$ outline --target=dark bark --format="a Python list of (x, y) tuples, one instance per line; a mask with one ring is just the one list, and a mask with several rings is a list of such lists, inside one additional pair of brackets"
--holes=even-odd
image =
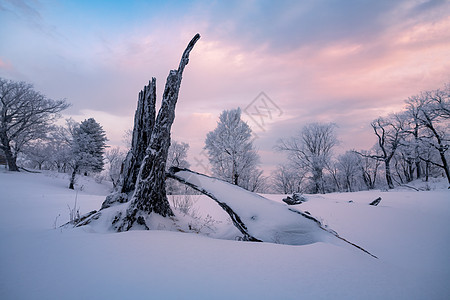
[(389, 189), (393, 189), (394, 188), (394, 184), (392, 179), (390, 165), (390, 159), (386, 159), (384, 160), (385, 166), (385, 173), (386, 179)]
[(159, 111), (151, 133), (149, 142), (145, 152), (145, 156), (142, 161), (135, 185), (135, 190), (130, 202), (129, 206), (124, 216), (120, 214), (115, 217), (113, 224), (116, 231), (128, 231), (134, 226), (145, 229), (149, 229), (145, 221), (146, 216), (154, 212), (165, 217), (174, 215), (167, 200), (165, 183), (166, 175), (165, 173), (168, 150), (170, 146), (170, 132), (175, 116), (175, 109), (181, 84), (182, 76), (185, 67), (189, 61), (189, 54), (200, 37), (198, 33), (189, 43), (182, 56), (178, 69), (170, 71), (167, 79), (160, 110)]
[(421, 178), (422, 174), (422, 170), (420, 162), (420, 160), (416, 160), (415, 162), (416, 170), (416, 178), (419, 179)]
[(7, 147), (2, 147), (3, 153), (4, 151), (5, 156), (8, 166), (8, 170), (10, 171), (14, 171), (18, 172), (19, 170), (19, 169), (16, 162), (16, 156), (14, 156), (12, 152), (10, 147), (9, 146)]
[(295, 205), (300, 204), (306, 201), (306, 198), (300, 193), (293, 193), (292, 197), (288, 196), (281, 201), (285, 202), (288, 205)]
[[(387, 184), (389, 189), (394, 189), (394, 184), (392, 178), (390, 164), (391, 160), (395, 153), (399, 144), (400, 129), (392, 124), (383, 124), (382, 119), (378, 119), (371, 123), (374, 132), (378, 139), (378, 145), (383, 155), (366, 155), (360, 154), (360, 155), (381, 161), (383, 161), (385, 165), (385, 175)], [(385, 126), (391, 126), (394, 132), (389, 135), (384, 127)], [(379, 129), (382, 132), (378, 132)], [(388, 139), (391, 142), (387, 142)]]
[[(8, 167), (9, 171), (19, 171), (19, 169), (16, 163), (16, 157), (13, 153), (10, 144), (6, 131), (6, 129), (2, 128), (0, 128), (0, 150), (3, 150)], [(0, 126), (5, 127), (2, 123)]]
[(73, 172), (72, 172), (70, 181), (69, 185), (69, 189), (74, 189), (74, 186), (76, 174), (78, 171), (78, 166), (76, 166), (73, 168)]
[[(22, 147), (31, 141), (43, 137), (48, 127), (56, 118), (58, 113), (69, 106), (64, 100), (58, 101), (54, 101), (35, 91), (32, 86), (23, 82), (16, 82), (0, 78), (0, 148), (4, 151), (10, 171), (19, 171), (16, 161), (17, 155), (21, 150)], [(14, 149), (11, 148), (14, 144)]]
[[(415, 145), (414, 152), (414, 161), (416, 173), (416, 178), (419, 179), (420, 179), (422, 175), (422, 171), (420, 162), (419, 153), (419, 140), (420, 142), (419, 133), (419, 125), (417, 122), (417, 117), (415, 117), (415, 124), (413, 134), (416, 146)], [(413, 175), (411, 178), (413, 179)]]
[(148, 147), (155, 122), (156, 108), (156, 79), (152, 78), (148, 85), (139, 93), (137, 109), (136, 109), (131, 147), (124, 162), (123, 163), (120, 178), (120, 193), (129, 193), (134, 190), (140, 167), (145, 155), (147, 147)]
[(446, 158), (445, 153), (448, 149), (446, 145), (443, 143), (442, 138), (435, 128), (432, 122), (431, 118), (430, 118), (425, 114), (427, 121), (426, 127), (432, 132), (438, 144), (437, 147), (434, 147), (438, 150), (442, 163), (442, 165), (436, 164), (434, 164), (444, 169), (449, 185), (450, 183), (450, 172), (448, 163)]
[(380, 197), (377, 198), (368, 205), (376, 206), (381, 202), (382, 198)]
[[(208, 177), (208, 176), (198, 173), (192, 171), (188, 169), (183, 169), (172, 167), (167, 174), (168, 177), (175, 179), (181, 182), (206, 195), (215, 201), (225, 210), (232, 220), (234, 225), (239, 229), (244, 236), (244, 240), (259, 242), (263, 242), (262, 241), (252, 236), (248, 231), (247, 227), (242, 221), (240, 217), (225, 203), (221, 201), (211, 193), (207, 191), (200, 186), (187, 181), (181, 177), (177, 176), (177, 172), (181, 171), (185, 171), (204, 176)], [(315, 222), (320, 229), (325, 231), (339, 239), (359, 249), (372, 257), (378, 258), (363, 248), (347, 240), (334, 231), (322, 225), (322, 223), (307, 212), (303, 212), (289, 208), (288, 210), (312, 221)]]
[(172, 167), (167, 174), (167, 177), (174, 179), (198, 191), (214, 200), (230, 217), (232, 221), (235, 226), (244, 236), (244, 240), (261, 242), (262, 241), (254, 237), (249, 233), (247, 228), (245, 224), (243, 223), (241, 219), (227, 204), (222, 202), (212, 194), (207, 191), (201, 187), (193, 184), (174, 174), (179, 171), (184, 170), (194, 173), (196, 173), (187, 169), (181, 169), (176, 167)]

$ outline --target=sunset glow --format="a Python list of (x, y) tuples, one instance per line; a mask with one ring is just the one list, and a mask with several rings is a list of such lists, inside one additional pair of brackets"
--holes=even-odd
[(272, 149), (279, 138), (293, 135), (308, 122), (332, 122), (337, 123), (341, 152), (352, 148), (368, 149), (376, 142), (369, 125), (374, 118), (402, 109), (405, 99), (422, 91), (439, 88), (450, 81), (450, 1), (358, 1), (354, 2), (290, 1), (161, 2), (157, 1), (0, 1), (0, 77), (33, 83), (36, 89), (53, 99), (65, 98), (73, 105), (64, 116), (82, 120), (93, 116), (106, 130), (111, 145), (121, 145), (123, 132), (131, 128), (138, 94), (151, 77), (156, 77), (159, 98), (169, 70), (177, 67), (182, 50), (193, 35), (199, 31), (202, 37), (192, 54), (183, 79), (172, 138), (190, 144), (189, 158), (195, 170), (194, 158), (200, 155), (207, 132), (213, 130), (221, 110), (239, 107), (244, 109), (263, 91), (284, 113), (270, 120), (263, 130), (244, 114), (244, 118), (258, 135), (255, 144), (260, 151), (263, 168), (268, 171), (285, 158)]

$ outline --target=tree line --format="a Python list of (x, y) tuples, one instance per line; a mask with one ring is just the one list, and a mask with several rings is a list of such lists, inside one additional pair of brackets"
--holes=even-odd
[[(252, 131), (249, 125), (241, 119), (241, 109), (225, 110), (221, 113), (217, 127), (206, 135), (205, 148), (214, 176), (254, 192), (274, 192), (287, 194), (297, 192), (311, 193), (348, 192), (378, 188), (393, 188), (419, 178), (428, 181), (430, 177), (445, 176), (450, 184), (449, 155), (450, 84), (446, 84), (443, 88), (424, 92), (406, 99), (404, 111), (377, 118), (370, 123), (376, 143), (370, 150), (350, 150), (337, 156), (334, 151), (339, 143), (335, 123), (310, 123), (301, 128), (295, 136), (278, 140), (274, 147), (276, 151), (287, 154), (288, 161), (278, 166), (269, 176), (264, 176), (259, 155), (253, 143)], [(69, 187), (74, 188), (76, 174), (96, 174), (106, 169), (105, 174), (115, 187), (118, 183), (119, 176), (127, 151), (118, 147), (107, 149), (105, 133), (101, 125), (91, 118), (78, 123), (69, 118), (64, 126), (54, 125), (61, 112), (70, 106), (65, 100), (51, 100), (35, 90), (32, 85), (22, 82), (16, 82), (0, 78), (0, 149), (5, 157), (10, 171), (19, 171), (18, 163), (38, 169), (51, 169), (71, 174)], [(187, 143), (172, 141), (169, 149), (167, 166), (188, 167), (187, 154), (189, 147)], [(185, 188), (175, 181), (167, 180), (167, 194), (176, 194), (186, 192)], [(131, 145), (131, 136), (126, 143)]]
[(288, 161), (278, 166), (269, 177), (265, 177), (260, 169), (260, 158), (253, 144), (251, 129), (241, 118), (241, 109), (224, 110), (221, 115), (216, 129), (208, 133), (204, 148), (207, 152), (213, 175), (252, 191), (263, 192), (274, 192), (286, 194), (295, 192), (314, 193), (349, 192), (379, 188), (393, 189), (396, 185), (404, 185), (416, 179), (428, 181), (430, 177), (445, 177), (450, 185), (449, 161), (450, 91), (450, 84), (446, 84), (444, 88), (420, 93), (405, 100), (405, 107), (403, 111), (375, 119), (370, 125), (375, 136), (376, 144), (369, 150), (349, 150), (343, 154), (337, 156), (334, 151), (339, 143), (336, 133), (336, 123), (308, 123), (293, 137), (280, 139), (274, 147), (277, 151), (287, 153)]
[(332, 150), (339, 143), (335, 132), (336, 125), (331, 123), (326, 124), (314, 123), (306, 125), (295, 137), (280, 140), (276, 148), (280, 151), (288, 152), (289, 162), (278, 167), (272, 175), (272, 181), (275, 191), (283, 193), (301, 192), (316, 193), (339, 192), (345, 191), (349, 192), (368, 189), (373, 189), (377, 187), (391, 189), (398, 185), (404, 185), (416, 179), (421, 179), (428, 181), (430, 177), (444, 177), (450, 185), (449, 161), (450, 97), (450, 84), (446, 84), (442, 89), (426, 91), (405, 100), (405, 106), (403, 111), (378, 118), (371, 122), (371, 127), (375, 136), (376, 144), (369, 150), (350, 150), (340, 156), (335, 156)]
[(55, 121), (62, 117), (59, 113), (71, 106), (64, 100), (52, 100), (35, 90), (33, 86), (24, 82), (17, 82), (0, 78), (0, 149), (5, 157), (10, 171), (19, 171), (17, 160), (21, 159), (37, 169), (55, 169), (62, 172), (71, 172), (69, 188), (74, 189), (76, 174), (92, 172), (97, 173), (104, 169), (104, 155), (107, 138), (102, 126), (92, 118), (87, 119), (79, 123), (71, 119), (67, 120), (65, 126), (55, 125)]
[[(119, 147), (108, 148), (106, 144), (107, 140), (106, 134), (101, 125), (93, 117), (78, 123), (72, 119), (67, 119), (64, 125), (55, 125), (56, 121), (61, 118), (60, 113), (71, 105), (64, 100), (53, 100), (36, 91), (31, 84), (0, 78), (0, 156), (4, 155), (9, 171), (19, 171), (19, 166), (42, 170), (52, 170), (70, 174), (69, 188), (74, 189), (77, 174), (90, 175), (94, 174), (99, 181), (105, 178), (112, 182), (113, 187), (117, 186), (122, 165), (131, 144), (131, 131), (126, 132), (124, 136), (126, 146), (123, 150)], [(168, 156), (168, 166), (188, 168), (187, 153), (189, 147), (187, 143), (172, 141)], [(169, 180), (167, 184), (167, 194), (183, 193), (187, 190), (177, 182)], [(103, 171), (103, 175), (99, 174)]]

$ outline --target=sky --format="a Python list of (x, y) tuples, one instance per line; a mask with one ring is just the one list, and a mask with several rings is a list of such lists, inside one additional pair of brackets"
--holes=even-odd
[(242, 116), (254, 132), (254, 143), (261, 157), (261, 166), (267, 174), (287, 158), (273, 149), (278, 140), (296, 135), (304, 125), (313, 122), (334, 122), (340, 144), (336, 152), (341, 153), (351, 149), (371, 149), (376, 140), (369, 124), (373, 119), (403, 110), (404, 100), (423, 91), (440, 88), (450, 81), (450, 0), (371, 0), (235, 1), (113, 1), (0, 0), (0, 77), (32, 83), (36, 89), (52, 99), (65, 99), (73, 105), (63, 113), (65, 118), (72, 117), (78, 122), (93, 116), (106, 130), (110, 146), (123, 145), (123, 132), (132, 128), (138, 93), (152, 77), (156, 77), (159, 102), (169, 70), (177, 68), (182, 53), (190, 39), (198, 32), (201, 38), (191, 53), (189, 65), (185, 69), (172, 131), (172, 139), (190, 144), (189, 159), (193, 171), (209, 172), (203, 148), (207, 133), (215, 128), (221, 111), (241, 107)]

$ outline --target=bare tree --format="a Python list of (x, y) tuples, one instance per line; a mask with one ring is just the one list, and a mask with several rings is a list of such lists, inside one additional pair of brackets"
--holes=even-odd
[(421, 109), (419, 104), (418, 106), (409, 103), (406, 108), (406, 112), (405, 112), (408, 117), (409, 125), (405, 132), (407, 135), (403, 144), (404, 148), (409, 148), (408, 153), (408, 158), (410, 158), (411, 162), (415, 164), (416, 178), (421, 178), (422, 174), (421, 160), (419, 154), (419, 150), (422, 143), (420, 133), (421, 135), (421, 125), (419, 119), (420, 111)]
[(425, 143), (439, 153), (440, 162), (428, 159), (421, 156), (420, 158), (427, 163), (433, 164), (443, 170), (450, 185), (450, 173), (449, 164), (446, 155), (447, 150), (449, 149), (450, 139), (448, 132), (449, 124), (449, 114), (448, 110), (450, 106), (450, 88), (448, 84), (444, 90), (436, 90), (424, 92), (416, 96), (411, 97), (406, 101), (407, 105), (407, 111), (409, 115), (423, 130), (422, 134), (417, 138), (423, 143)]
[(263, 170), (261, 170), (255, 167), (256, 168), (248, 168), (242, 173), (240, 182), (241, 186), (242, 187), (249, 191), (254, 192), (263, 193), (267, 192), (268, 188), (268, 177), (267, 177), (263, 175)]
[(334, 128), (335, 129), (336, 125), (332, 123), (310, 123), (303, 128), (298, 135), (287, 140), (283, 139), (279, 141), (277, 148), (279, 150), (288, 152), (289, 158), (296, 167), (306, 169), (310, 175), (313, 185), (312, 193), (324, 193), (323, 172), (332, 155), (332, 150), (338, 143)]
[(187, 152), (189, 148), (189, 144), (172, 140), (169, 148), (167, 162), (167, 169), (168, 169), (173, 166), (181, 168), (188, 168), (190, 164), (187, 160)]
[(239, 107), (238, 109), (226, 110), (221, 113), (217, 127), (212, 131), (207, 134), (204, 149), (207, 150), (209, 160), (211, 164), (214, 175), (226, 181), (244, 188), (249, 189), (248, 183), (252, 181), (256, 181), (254, 177), (260, 177), (262, 173), (257, 170), (259, 162), (259, 157), (253, 145), (251, 130), (247, 123), (241, 120), (241, 111)]
[(364, 151), (356, 152), (355, 150), (355, 153), (361, 155), (358, 165), (362, 179), (364, 183), (368, 190), (374, 189), (376, 184), (376, 182), (379, 170), (378, 169), (381, 161), (370, 158), (370, 154), (368, 151)]
[(23, 146), (34, 140), (44, 137), (51, 123), (57, 119), (58, 113), (70, 106), (63, 100), (55, 101), (48, 98), (34, 90), (33, 86), (24, 82), (16, 82), (0, 78), (0, 148), (5, 154), (10, 171), (18, 171), (17, 162), (17, 154), (21, 152)]
[(324, 176), (324, 181), (323, 179), (324, 184), (323, 186), (325, 194), (327, 192), (341, 192), (342, 190), (341, 177), (340, 171), (338, 168), (338, 162), (335, 160), (330, 160), (330, 161), (326, 163), (325, 168), (328, 172), (328, 176)]
[[(184, 168), (188, 168), (191, 166), (187, 160), (187, 152), (189, 148), (189, 144), (172, 140), (169, 148), (166, 166), (166, 172), (172, 167)], [(168, 178), (166, 182), (166, 188), (167, 194), (171, 195), (185, 193), (193, 193), (187, 189), (191, 189), (190, 188), (173, 179)]]
[(401, 143), (405, 131), (404, 131), (406, 120), (403, 114), (394, 114), (387, 118), (379, 118), (370, 123), (377, 138), (377, 143), (378, 153), (370, 154), (359, 153), (360, 155), (384, 162), (385, 168), (385, 175), (388, 188), (393, 189), (394, 185), (392, 177), (391, 166), (391, 161)]
[(360, 170), (359, 168), (360, 158), (354, 151), (348, 151), (344, 154), (339, 156), (337, 160), (337, 166), (339, 173), (343, 180), (344, 187), (347, 192), (352, 192), (356, 190), (356, 187), (355, 187), (357, 179), (356, 180), (356, 175), (358, 175)]
[(276, 170), (272, 172), (271, 176), (272, 184), (273, 189), (277, 192), (285, 194), (291, 194), (295, 192), (302, 192), (302, 184), (306, 176), (306, 172), (291, 165), (287, 164), (280, 164)]
[(427, 97), (429, 98), (430, 102), (434, 107), (434, 109), (440, 117), (446, 119), (450, 119), (450, 83), (446, 83), (448, 84), (445, 84), (443, 89), (439, 89), (427, 92), (426, 93)]
[(53, 154), (51, 160), (54, 165), (59, 172), (67, 172), (71, 165), (72, 153), (71, 145), (72, 139), (72, 134), (74, 127), (78, 124), (72, 119), (66, 119), (66, 126), (54, 126), (51, 135), (51, 145), (53, 149)]
[(116, 187), (119, 181), (121, 166), (124, 159), (125, 159), (126, 153), (122, 151), (119, 147), (115, 147), (105, 151), (105, 157), (108, 163), (108, 176), (113, 184), (113, 188), (117, 188)]
[(126, 149), (129, 151), (132, 145), (133, 130), (132, 129), (128, 129), (124, 131), (122, 138), (122, 142)]

